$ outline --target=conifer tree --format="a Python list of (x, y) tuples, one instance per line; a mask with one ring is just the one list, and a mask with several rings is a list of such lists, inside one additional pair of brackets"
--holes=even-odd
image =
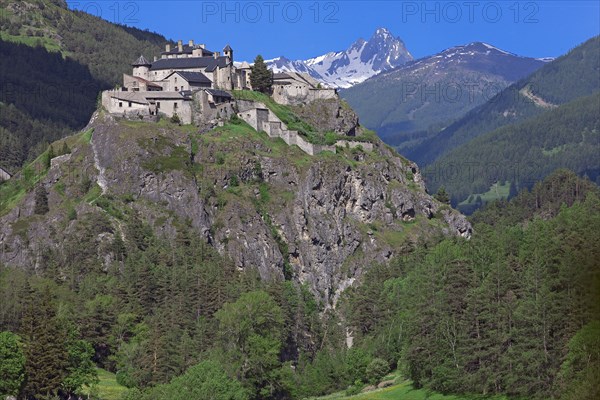
[(66, 333), (57, 319), (50, 288), (46, 287), (41, 294), (29, 288), (23, 318), (23, 332), (26, 345), (26, 361), (25, 365), (26, 377), (25, 392), (26, 396), (42, 399), (49, 398), (57, 395), (67, 374), (68, 362), (68, 353), (65, 347)]
[(451, 203), (450, 202), (450, 199), (448, 194), (446, 191), (444, 186), (441, 186), (438, 191), (434, 197), (439, 201), (442, 203), (447, 204)]
[(251, 69), (251, 74), (250, 79), (253, 90), (268, 94), (271, 92), (273, 81), (273, 73), (267, 67), (262, 56), (258, 54), (254, 61), (254, 64)]
[(35, 200), (34, 213), (40, 215), (46, 214), (49, 210), (48, 200), (47, 193), (43, 185), (41, 183), (36, 187), (35, 194)]
[(25, 377), (24, 370), (25, 359), (19, 337), (15, 334), (11, 332), (0, 332), (0, 397), (3, 398), (6, 396), (16, 396), (18, 395)]
[(50, 145), (48, 151), (46, 159), (46, 167), (47, 169), (50, 168), (51, 164), (51, 160), (57, 155), (55, 153), (52, 145)]
[(71, 151), (66, 141), (64, 141), (63, 144), (62, 149), (61, 147), (60, 155), (63, 155), (71, 153)]

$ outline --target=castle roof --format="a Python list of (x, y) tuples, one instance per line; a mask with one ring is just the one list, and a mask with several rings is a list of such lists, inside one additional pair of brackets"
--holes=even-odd
[(152, 87), (161, 88), (162, 90), (162, 86), (156, 83), (145, 79), (137, 76), (132, 76), (132, 78), (144, 83), (148, 86)]
[(194, 83), (209, 84), (213, 82), (202, 73), (198, 72), (182, 71), (174, 71), (174, 72), (168, 75), (165, 79), (169, 77), (174, 74), (178, 74), (185, 80), (190, 83)]
[(131, 65), (134, 66), (151, 66), (151, 64), (143, 55), (139, 55), (141, 56)]
[(273, 79), (275, 80), (280, 79), (291, 79), (292, 77), (286, 73), (274, 73), (273, 75)]
[(148, 102), (144, 95), (143, 97), (143, 92), (133, 92), (119, 91), (115, 91), (111, 93), (111, 97), (121, 100), (133, 102), (141, 104), (148, 104)]
[(229, 44), (227, 44), (225, 48), (222, 50), (225, 52), (229, 51), (233, 51)]
[(199, 45), (193, 46), (189, 46), (189, 44), (183, 44), (182, 46), (182, 50), (180, 53), (179, 50), (178, 45), (174, 45), (171, 49), (171, 51), (169, 51), (161, 52), (161, 55), (165, 55), (188, 54), (192, 54), (193, 50), (196, 49), (202, 49), (202, 57), (203, 56), (212, 56), (214, 52), (204, 49), (203, 50)]
[(138, 91), (134, 92), (120, 91), (112, 91), (110, 96), (117, 99), (125, 101), (129, 101), (141, 104), (145, 104), (154, 103), (153, 99), (154, 100), (189, 100), (188, 96), (183, 92), (150, 91)]
[(175, 100), (181, 99), (185, 99), (188, 97), (184, 96), (184, 92), (177, 92), (157, 91), (153, 91), (151, 92), (145, 92), (143, 96), (147, 99), (166, 99), (166, 100), (170, 99)]
[(205, 89), (205, 93), (206, 92), (214, 96), (222, 97), (227, 98), (232, 98), (231, 94), (225, 91), (216, 89)]
[(274, 73), (273, 76), (274, 83), (278, 85), (299, 84), (304, 84), (310, 87), (315, 88), (319, 86), (319, 82), (308, 74), (289, 71), (282, 73)]
[(179, 69), (205, 68), (205, 71), (210, 72), (214, 71), (217, 67), (222, 68), (228, 65), (227, 58), (225, 57), (219, 57), (215, 59), (214, 57), (190, 57), (186, 58), (168, 58), (160, 59), (153, 63), (150, 70)]

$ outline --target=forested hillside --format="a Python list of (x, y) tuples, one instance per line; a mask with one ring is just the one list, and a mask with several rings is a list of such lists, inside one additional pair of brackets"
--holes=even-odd
[(530, 192), (524, 192), (508, 204), (490, 207), (474, 216), (476, 234), (471, 241), (444, 240), (393, 263), (370, 271), (360, 286), (348, 292), (346, 315), (357, 338), (358, 347), (397, 366), (419, 386), (446, 393), (504, 394), (529, 399), (593, 399), (599, 396), (600, 349), (597, 338), (600, 333), (600, 309), (598, 299), (600, 288), (599, 247), (585, 244), (600, 240), (600, 204), (598, 187), (568, 172), (560, 171), (550, 176)]
[(430, 164), (455, 148), (479, 136), (505, 125), (518, 123), (546, 111), (550, 108), (572, 101), (580, 97), (588, 96), (600, 90), (600, 35), (591, 39), (562, 56), (544, 66), (530, 76), (510, 86), (483, 105), (476, 108), (460, 119), (421, 144), (402, 153), (423, 167)]
[(131, 72), (131, 62), (142, 54), (149, 58), (158, 54), (168, 40), (159, 35), (133, 28), (112, 24), (94, 16), (81, 12), (68, 10), (64, 1), (34, 0), (26, 2), (0, 0), (0, 80), (2, 84), (0, 96), (0, 166), (13, 173), (21, 167), (26, 160), (32, 160), (45, 150), (48, 144), (85, 126), (95, 108), (100, 90), (112, 87), (122, 79), (122, 73)]
[(31, 0), (25, 3), (12, 0), (0, 0), (0, 29), (4, 40), (20, 42), (32, 45), (39, 43), (70, 57), (89, 68), (94, 78), (112, 86), (121, 82), (123, 72), (131, 72), (130, 64), (142, 54), (151, 59), (162, 51), (168, 40), (161, 35), (155, 33), (115, 24), (85, 12), (68, 9), (65, 1)]
[[(293, 281), (262, 280), (252, 271), (240, 271), (226, 258), (201, 241), (189, 223), (163, 211), (157, 204), (137, 202), (130, 197), (101, 196), (93, 200), (99, 209), (82, 204), (67, 211), (73, 226), (60, 249), (39, 248), (39, 265), (29, 270), (0, 265), (0, 352), (12, 368), (0, 380), (0, 394), (24, 393), (39, 399), (49, 393), (82, 393), (97, 380), (94, 365), (116, 372), (118, 382), (130, 388), (124, 400), (206, 398), (225, 399), (300, 399), (343, 390), (352, 395), (394, 370), (417, 386), (444, 393), (467, 394), (504, 394), (532, 399), (593, 399), (597, 394), (598, 366), (599, 292), (598, 247), (585, 245), (599, 240), (600, 202), (597, 186), (562, 170), (510, 202), (492, 206), (474, 216), (476, 232), (472, 239), (425, 238), (411, 251), (371, 268), (354, 287), (347, 290), (336, 310), (325, 310), (306, 286)], [(155, 228), (169, 219), (177, 231), (176, 241), (164, 241)], [(25, 237), (42, 214), (13, 225)], [(97, 250), (111, 252), (116, 262), (97, 265)], [(151, 219), (139, 218), (150, 210), (155, 214)], [(100, 194), (92, 190), (87, 199)], [(348, 337), (354, 345), (347, 349)]]
[(106, 84), (92, 77), (88, 68), (69, 58), (63, 58), (60, 53), (48, 52), (44, 47), (32, 47), (0, 40), (0, 74), (2, 81), (2, 94), (0, 106), (0, 166), (14, 173), (27, 159), (34, 158), (52, 142), (85, 125), (96, 107), (96, 99), (100, 90), (107, 88)]
[[(461, 202), (472, 194), (485, 193), (495, 182), (508, 182), (518, 188), (529, 187), (546, 176), (557, 168), (569, 168), (582, 176), (586, 175), (596, 182), (600, 173), (599, 153), (600, 149), (600, 92), (594, 95), (581, 98), (551, 110), (518, 124), (509, 125), (480, 136), (450, 152), (425, 169), (425, 175), (429, 177), (428, 184), (430, 189), (435, 191), (442, 185), (450, 194), (454, 204)], [(450, 169), (455, 171), (450, 180), (442, 172)]]

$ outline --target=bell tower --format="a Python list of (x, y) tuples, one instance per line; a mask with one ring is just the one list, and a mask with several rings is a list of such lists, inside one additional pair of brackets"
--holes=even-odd
[(223, 49), (223, 53), (225, 57), (229, 58), (229, 62), (233, 62), (233, 51), (229, 44)]
[(132, 64), (133, 70), (133, 76), (139, 77), (148, 80), (149, 78), (149, 70), (151, 66), (151, 63), (142, 55)]

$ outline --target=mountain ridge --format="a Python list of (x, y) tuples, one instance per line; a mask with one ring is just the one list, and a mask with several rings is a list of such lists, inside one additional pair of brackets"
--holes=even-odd
[(405, 151), (406, 146), (414, 146), (453, 120), (458, 118), (477, 106), (486, 102), (496, 93), (520, 78), (542, 67), (546, 63), (536, 59), (515, 55), (484, 42), (473, 42), (466, 45), (456, 46), (446, 49), (439, 53), (408, 62), (402, 66), (386, 71), (350, 88), (341, 91), (341, 95), (356, 110), (365, 126), (376, 131), (388, 143), (399, 147), (400, 152)]
[(567, 53), (544, 65), (538, 70), (516, 82), (452, 123), (432, 135), (421, 143), (403, 152), (407, 156), (422, 166), (426, 166), (452, 149), (469, 141), (477, 136), (509, 124), (520, 123), (526, 119), (540, 114), (547, 109), (546, 105), (560, 105), (574, 100), (579, 97), (590, 95), (600, 89), (600, 77), (598, 73), (600, 67), (600, 35), (584, 42)]
[(379, 73), (401, 65), (413, 59), (401, 38), (392, 36), (390, 31), (385, 28), (378, 28), (368, 41), (360, 38), (345, 50), (331, 52), (305, 60), (290, 60), (283, 56), (272, 59), (266, 61), (268, 66), (275, 72), (286, 72), (286, 71), (307, 73), (324, 84), (335, 87), (349, 87)]

